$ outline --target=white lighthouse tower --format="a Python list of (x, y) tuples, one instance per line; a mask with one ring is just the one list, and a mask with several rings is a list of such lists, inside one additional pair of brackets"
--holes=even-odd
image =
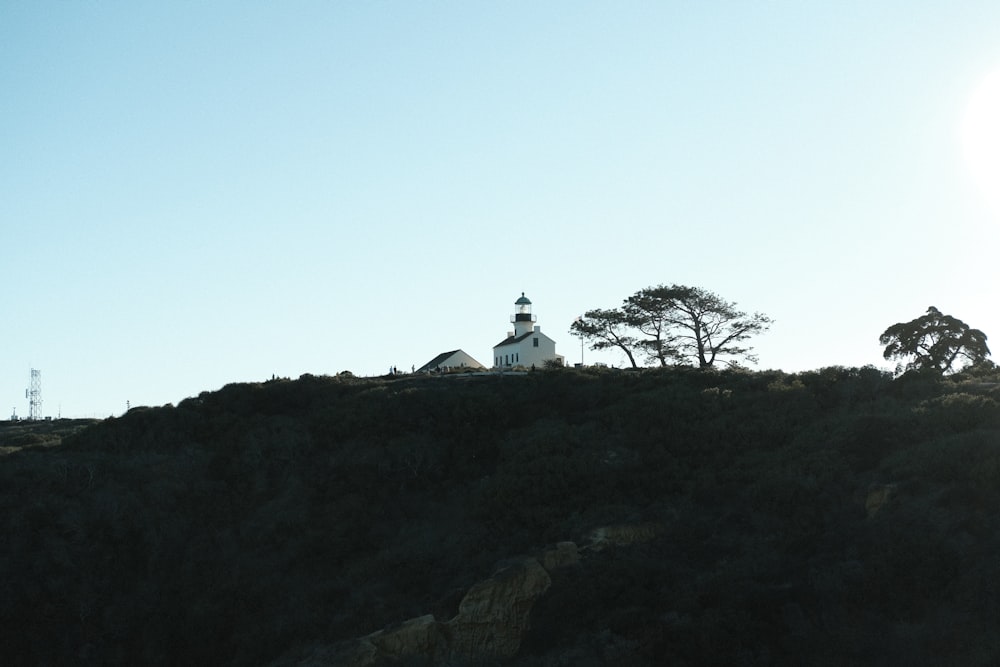
[(511, 321), (514, 325), (514, 337), (518, 338), (532, 331), (536, 320), (535, 316), (531, 312), (531, 301), (522, 292), (520, 297), (515, 302), (515, 314), (511, 316)]

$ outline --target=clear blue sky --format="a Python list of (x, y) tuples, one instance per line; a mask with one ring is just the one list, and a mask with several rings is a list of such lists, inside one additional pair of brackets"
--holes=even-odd
[[(795, 371), (838, 365), (887, 364), (876, 339), (888, 325), (920, 316), (930, 304), (986, 332), (1000, 355), (999, 221), (964, 162), (958, 127), (973, 91), (1000, 63), (999, 2), (409, 2), (59, 2), (6, 0), (0, 4), (0, 207), (4, 317), (0, 350), (0, 410), (26, 416), (29, 368), (41, 369), (45, 414), (104, 417), (132, 406), (170, 404), (232, 382), (350, 370), (366, 376), (423, 364), (439, 352), (460, 347), (484, 363), (508, 329), (514, 301), (524, 290), (542, 327), (569, 361), (579, 361), (580, 345), (567, 331), (574, 317), (591, 308), (613, 307), (640, 288), (661, 283), (697, 285), (776, 319), (771, 332), (756, 341), (760, 367)], [(586, 362), (622, 363), (619, 355), (586, 352)]]

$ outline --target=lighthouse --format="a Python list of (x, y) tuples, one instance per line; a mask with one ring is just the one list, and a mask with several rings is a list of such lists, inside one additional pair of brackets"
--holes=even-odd
[(540, 368), (549, 363), (564, 364), (564, 357), (555, 353), (555, 341), (541, 332), (541, 327), (535, 324), (536, 318), (532, 311), (532, 302), (523, 293), (514, 303), (514, 314), (509, 317), (514, 326), (514, 331), (508, 331), (506, 338), (493, 347), (495, 368)]

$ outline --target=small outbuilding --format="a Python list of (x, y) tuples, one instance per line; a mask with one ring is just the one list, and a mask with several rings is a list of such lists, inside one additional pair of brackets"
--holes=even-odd
[(441, 353), (415, 371), (416, 373), (435, 372), (447, 372), (465, 368), (478, 369), (485, 369), (483, 365), (462, 350), (455, 350)]

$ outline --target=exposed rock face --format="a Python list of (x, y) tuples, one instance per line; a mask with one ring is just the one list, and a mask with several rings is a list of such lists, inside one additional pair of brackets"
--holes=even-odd
[(550, 587), (551, 580), (545, 568), (535, 558), (525, 558), (514, 562), (496, 572), (492, 577), (473, 586), (460, 604), (458, 614), (446, 624), (451, 638), (449, 648), (452, 654), (465, 658), (477, 657), (508, 657), (514, 655), (519, 648), (522, 637), (527, 628), (530, 611), (536, 599)]
[(646, 542), (654, 539), (665, 530), (665, 525), (658, 523), (643, 523), (639, 524), (629, 524), (606, 526), (595, 529), (589, 535), (590, 543), (583, 548), (598, 551), (612, 545), (623, 546)]
[(447, 640), (442, 631), (442, 625), (436, 621), (432, 614), (406, 620), (402, 623), (368, 635), (334, 651), (324, 648), (317, 650), (308, 659), (298, 663), (299, 667), (317, 667), (329, 665), (336, 665), (344, 667), (370, 667), (374, 665), (419, 656), (430, 658), (447, 654)]
[(568, 541), (563, 542), (559, 542), (554, 549), (546, 550), (542, 555), (540, 561), (542, 566), (550, 573), (557, 568), (575, 564), (580, 561), (579, 550), (575, 542)]
[[(461, 600), (457, 614), (447, 622), (439, 621), (431, 614), (411, 619), (337, 647), (319, 646), (305, 659), (297, 662), (300, 667), (319, 667), (329, 665), (341, 667), (372, 667), (413, 658), (425, 658), (437, 663), (475, 664), (509, 658), (515, 655), (528, 628), (531, 609), (536, 601), (551, 585), (550, 571), (581, 562), (581, 550), (575, 542), (565, 541), (545, 550), (536, 558), (526, 557), (510, 560), (489, 578), (472, 586)], [(590, 542), (583, 550), (599, 550), (607, 546), (635, 544), (653, 539), (664, 530), (663, 524), (643, 524), (606, 526), (592, 531), (589, 536)]]
[[(306, 659), (297, 661), (299, 667), (319, 667), (329, 665), (341, 667), (372, 667), (413, 658), (425, 658), (437, 663), (475, 664), (510, 658), (518, 652), (523, 637), (528, 628), (530, 613), (535, 601), (551, 587), (550, 571), (580, 563), (581, 551), (575, 542), (565, 541), (545, 550), (536, 558), (526, 557), (510, 560), (489, 578), (472, 586), (461, 600), (457, 614), (447, 622), (438, 621), (430, 614), (418, 617), (338, 646), (316, 647)], [(608, 526), (596, 529), (589, 534), (590, 543), (582, 550), (599, 550), (608, 546), (633, 544), (653, 539), (665, 530), (662, 524), (641, 524)]]
[(872, 517), (893, 497), (897, 487), (895, 483), (869, 487), (865, 502), (865, 507), (868, 519)]
[[(300, 666), (336, 665), (346, 667), (367, 667), (418, 656), (429, 658), (436, 662), (456, 658), (473, 661), (510, 657), (517, 653), (526, 630), (531, 609), (535, 602), (552, 584), (547, 570), (534, 558), (522, 558), (510, 562), (488, 579), (475, 584), (461, 601), (457, 615), (448, 622), (439, 622), (431, 615), (421, 616), (363, 637), (336, 651), (318, 649), (306, 660), (299, 662)], [(570, 562), (576, 554), (576, 544), (562, 542), (553, 553), (552, 562)]]
[(432, 656), (438, 653), (444, 646), (444, 638), (441, 633), (440, 624), (436, 622), (433, 615), (427, 615), (408, 620), (397, 626), (389, 628), (383, 631), (374, 633), (365, 638), (376, 648), (378, 655), (395, 659), (415, 655)]

